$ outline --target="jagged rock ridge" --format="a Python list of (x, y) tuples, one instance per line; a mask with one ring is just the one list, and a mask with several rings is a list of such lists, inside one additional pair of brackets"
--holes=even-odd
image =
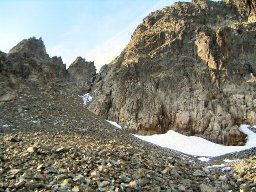
[(46, 51), (45, 46), (41, 38), (37, 40), (34, 36), (33, 38), (26, 39), (20, 42), (20, 43), (10, 50), (8, 54), (1, 54), (1, 70), (2, 74), (17, 76), (21, 77), (28, 82), (29, 81), (31, 82), (44, 83), (54, 79), (60, 79), (64, 77), (66, 72), (66, 67), (63, 63), (61, 57), (54, 57), (50, 58)]
[(37, 39), (34, 37), (21, 41), (20, 43), (10, 50), (8, 54), (0, 52), (0, 75), (1, 79), (0, 83), (1, 87), (0, 92), (0, 101), (8, 101), (17, 98), (19, 90), (26, 85), (42, 86), (59, 81), (63, 81), (67, 76), (66, 67), (63, 63), (61, 57), (54, 57), (50, 58), (46, 51), (45, 46), (41, 38)]
[[(103, 119), (100, 118), (88, 111), (77, 94), (72, 94), (73, 90), (77, 90), (80, 86), (73, 82), (76, 76), (86, 81), (91, 78), (80, 76), (79, 72), (80, 64), (93, 72), (94, 68), (89, 62), (89, 68), (84, 59), (78, 58), (72, 67), (75, 73), (67, 72), (59, 62), (54, 62), (46, 53), (43, 42), (39, 39), (32, 38), (23, 41), (8, 54), (0, 53), (0, 77), (1, 92), (11, 91), (16, 92), (17, 96), (13, 98), (0, 94), (0, 139), (1, 143), (0, 152), (0, 191), (137, 191), (185, 191), (209, 190), (213, 191), (227, 189), (237, 191), (244, 182), (249, 183), (246, 187), (250, 189), (253, 185), (250, 173), (237, 172), (241, 175), (245, 175), (246, 179), (238, 184), (233, 172), (227, 173), (209, 169), (195, 158), (186, 156), (179, 153), (144, 142), (120, 129), (115, 129)], [(254, 162), (250, 160), (243, 168), (252, 167)], [(82, 70), (82, 74), (92, 74)], [(28, 70), (23, 71), (22, 67)], [(224, 175), (227, 179), (223, 180)], [(253, 150), (250, 155), (254, 154)]]
[(255, 61), (256, 23), (251, 21), (255, 11), (244, 1), (217, 2), (198, 0), (191, 3), (175, 3), (171, 6), (152, 13), (137, 27), (130, 42), (121, 54), (109, 65), (104, 66), (96, 79), (92, 92), (94, 100), (90, 105), (89, 109), (107, 119), (111, 119), (120, 122), (125, 129), (142, 134), (163, 133), (170, 129), (189, 135), (199, 135), (216, 142), (228, 145), (235, 145), (244, 143), (245, 136), (239, 130), (240, 123), (256, 124), (256, 112), (255, 74), (256, 65)]
[(77, 83), (76, 84), (80, 92), (84, 93), (89, 92), (93, 82), (96, 75), (96, 69), (94, 65), (94, 62), (87, 61), (81, 57), (77, 57), (77, 59), (69, 66), (68, 71), (68, 72), (73, 79), (72, 80)]
[[(87, 65), (84, 59), (79, 58), (72, 67), (75, 73), (67, 72), (61, 62), (56, 62), (47, 55), (43, 42), (39, 39), (33, 38), (26, 40), (8, 54), (0, 52), (0, 139), (1, 143), (0, 152), (0, 191), (157, 191), (253, 191), (255, 187), (255, 149), (232, 155), (218, 158), (212, 162), (206, 164), (198, 161), (197, 158), (185, 156), (179, 153), (144, 142), (120, 129), (115, 129), (104, 120), (90, 113), (82, 104), (78, 95), (72, 94), (73, 90), (81, 89), (80, 85), (72, 82), (77, 76), (85, 81), (93, 78), (95, 82), (103, 81), (109, 70), (109, 66), (104, 66), (99, 74), (95, 79), (94, 68), (91, 64)], [(84, 77), (79, 73), (80, 63), (93, 73), (81, 70), (82, 74), (91, 74), (93, 77)], [(224, 163), (229, 169), (220, 168), (214, 169), (207, 167), (220, 162)], [(16, 91), (18, 97), (13, 97), (3, 94), (8, 91)], [(245, 71), (252, 74), (254, 66), (246, 65)], [(233, 158), (237, 162), (227, 163), (222, 161)], [(127, 73), (128, 81), (132, 76)]]
[(87, 62), (82, 57), (78, 57), (70, 66), (68, 70), (66, 70), (66, 65), (62, 61), (61, 57), (57, 57), (55, 56), (51, 58), (47, 53), (44, 43), (41, 38), (37, 39), (33, 37), (28, 39), (24, 39), (14, 47), (7, 54), (0, 51), (0, 75), (1, 79), (0, 84), (1, 87), (0, 92), (0, 101), (8, 101), (17, 98), (19, 90), (24, 86), (31, 85), (39, 87), (49, 88), (58, 89), (58, 85), (65, 86), (67, 91), (70, 93), (74, 92), (75, 94), (87, 92), (89, 91), (92, 83), (96, 74), (96, 70), (93, 62)]

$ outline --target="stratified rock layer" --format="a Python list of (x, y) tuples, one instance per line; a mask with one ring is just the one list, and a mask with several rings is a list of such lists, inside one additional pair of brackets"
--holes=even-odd
[(88, 108), (93, 112), (102, 116), (119, 122), (128, 130), (142, 134), (163, 133), (170, 129), (189, 135), (199, 135), (213, 141), (227, 145), (238, 145), (244, 142), (245, 137), (239, 130), (240, 123), (256, 124), (256, 98), (255, 85), (256, 56), (255, 52), (256, 38), (256, 23), (251, 21), (254, 12), (245, 1), (216, 2), (195, 0), (191, 3), (176, 3), (159, 11), (154, 12), (144, 19), (135, 31), (130, 42), (121, 54), (109, 65), (104, 66), (96, 79), (92, 93), (94, 99)]

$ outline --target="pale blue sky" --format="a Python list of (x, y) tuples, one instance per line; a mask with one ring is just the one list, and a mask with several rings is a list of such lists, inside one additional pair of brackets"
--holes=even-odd
[(78, 56), (82, 56), (89, 61), (94, 61), (98, 69), (104, 64), (108, 63), (116, 57), (120, 53), (130, 40), (131, 36), (137, 25), (141, 23), (142, 19), (147, 16), (150, 12), (172, 4), (176, 0), (0, 0), (0, 51), (7, 52), (14, 46), (23, 39), (35, 36), (37, 38), (42, 37), (50, 56), (61, 56), (64, 62), (68, 65)]

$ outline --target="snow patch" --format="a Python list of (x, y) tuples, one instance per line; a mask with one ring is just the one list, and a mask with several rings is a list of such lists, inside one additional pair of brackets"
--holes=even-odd
[(229, 167), (225, 167), (225, 165), (223, 164), (219, 164), (221, 165), (215, 165), (209, 166), (206, 168), (211, 169), (221, 169), (222, 172), (226, 172), (231, 170), (233, 168)]
[(40, 123), (40, 121), (34, 120), (31, 121), (31, 122), (36, 124), (39, 123)]
[(12, 125), (5, 124), (1, 126), (3, 127), (1, 128), (7, 128), (11, 126)]
[(231, 171), (232, 168), (230, 167), (223, 167), (221, 170), (224, 172)]
[(107, 122), (111, 124), (115, 127), (121, 129), (122, 129), (121, 125), (117, 124), (117, 123), (112, 121), (106, 120)]
[(221, 165), (215, 165), (207, 166), (208, 169), (218, 168), (222, 168), (226, 166), (223, 164), (219, 164)]
[(89, 93), (85, 93), (84, 95), (78, 97), (81, 97), (83, 101), (83, 103), (85, 106), (89, 104), (92, 100), (93, 98)]
[(210, 161), (210, 158), (206, 157), (200, 157), (197, 159), (203, 162), (207, 162)]
[(232, 159), (234, 160), (227, 159), (222, 160), (227, 163), (237, 162), (241, 160), (238, 159)]
[(179, 151), (186, 154), (195, 156), (212, 157), (220, 156), (225, 154), (242, 151), (248, 149), (255, 147), (256, 147), (256, 134), (248, 128), (251, 126), (245, 125), (241, 125), (240, 130), (242, 132), (246, 134), (247, 136), (247, 141), (245, 146), (226, 146), (214, 143), (202, 138), (194, 136), (186, 136), (178, 133), (171, 130), (164, 134), (155, 135), (149, 136), (145, 136), (135, 135), (136, 137), (145, 141), (150, 142), (159, 146)]

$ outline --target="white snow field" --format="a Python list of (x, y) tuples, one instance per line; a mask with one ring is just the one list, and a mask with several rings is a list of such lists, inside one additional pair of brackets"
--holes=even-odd
[[(163, 147), (178, 151), (186, 154), (199, 157), (198, 159), (206, 162), (210, 160), (210, 157), (215, 157), (230, 153), (237, 152), (256, 147), (256, 133), (255, 133), (249, 129), (250, 125), (241, 125), (240, 131), (247, 135), (247, 143), (243, 146), (226, 146), (219, 144), (217, 144), (197, 136), (186, 136), (171, 130), (164, 134), (157, 134), (149, 136), (133, 135), (140, 139), (157, 145)], [(112, 121), (106, 120), (108, 122), (121, 130), (122, 127), (118, 124)], [(256, 126), (252, 126), (251, 128), (256, 129)]]
[[(250, 126), (248, 125), (241, 125), (240, 130), (241, 131), (247, 135), (247, 141), (245, 145), (246, 146), (226, 146), (214, 143), (202, 138), (194, 136), (186, 136), (171, 130), (164, 134), (160, 134), (156, 135), (148, 136), (135, 135), (136, 137), (148, 142), (153, 143), (162, 147), (164, 147), (178, 151), (179, 151), (186, 154), (196, 156), (203, 156), (200, 158), (198, 158), (202, 161), (207, 161), (211, 159), (205, 157), (214, 157), (219, 156), (230, 153), (244, 150), (256, 147), (256, 134), (248, 128)], [(256, 129), (256, 126), (252, 127)]]

